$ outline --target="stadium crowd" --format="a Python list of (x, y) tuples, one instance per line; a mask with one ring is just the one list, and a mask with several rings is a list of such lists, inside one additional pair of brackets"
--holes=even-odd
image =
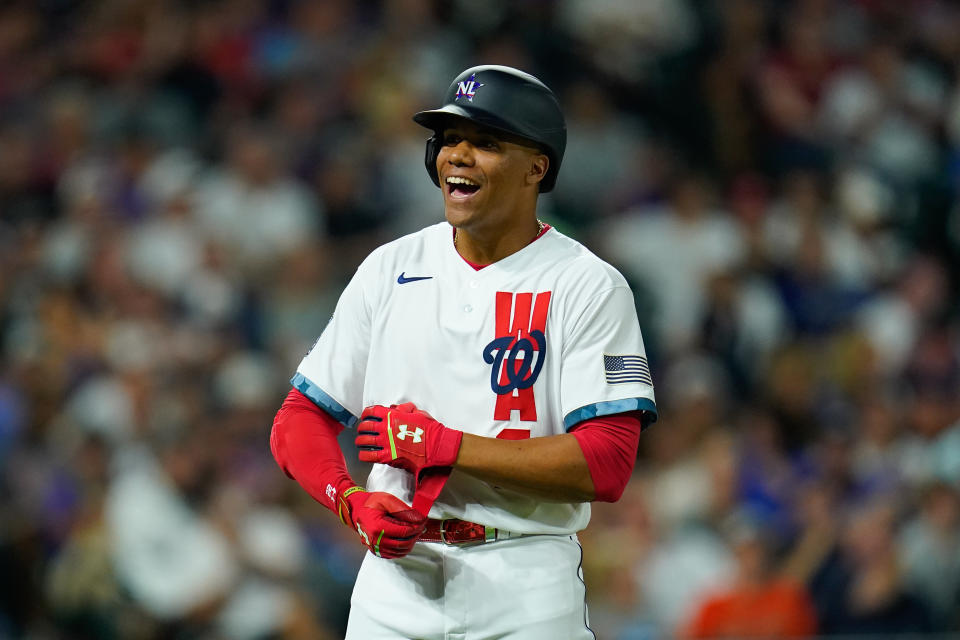
[(570, 140), (557, 189), (542, 200), (542, 217), (620, 268), (633, 285), (657, 388), (661, 420), (643, 434), (634, 476), (620, 503), (596, 505), (591, 526), (582, 535), (592, 625), (601, 639), (960, 633), (960, 3), (948, 0), (548, 0), (206, 1), (46, 0), (0, 6), (0, 638), (335, 638), (341, 634), (363, 546), (277, 469), (268, 449), (269, 427), (296, 365), (320, 332), (360, 258), (381, 243), (442, 218), (442, 202), (422, 167), (424, 133), (409, 116), (438, 101), (444, 82), (472, 63), (504, 63), (535, 73), (562, 95)]

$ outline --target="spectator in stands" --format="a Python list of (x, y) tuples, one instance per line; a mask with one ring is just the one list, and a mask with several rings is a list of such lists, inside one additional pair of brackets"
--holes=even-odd
[(943, 632), (957, 629), (960, 616), (957, 605), (960, 600), (960, 495), (956, 486), (941, 482), (935, 482), (924, 489), (918, 514), (904, 526), (900, 541), (906, 586), (923, 599), (930, 607), (934, 631)]
[(804, 587), (790, 578), (778, 576), (772, 558), (774, 541), (768, 538), (763, 524), (747, 513), (737, 513), (725, 526), (726, 538), (733, 551), (736, 562), (736, 570), (730, 586), (705, 596), (682, 634), (689, 638), (804, 638), (814, 635), (817, 629), (816, 612)]

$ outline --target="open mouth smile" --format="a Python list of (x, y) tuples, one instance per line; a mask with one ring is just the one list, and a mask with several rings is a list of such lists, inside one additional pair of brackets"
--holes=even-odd
[(481, 187), (475, 180), (461, 176), (448, 176), (445, 181), (448, 192), (451, 197), (458, 199), (468, 198), (477, 192)]

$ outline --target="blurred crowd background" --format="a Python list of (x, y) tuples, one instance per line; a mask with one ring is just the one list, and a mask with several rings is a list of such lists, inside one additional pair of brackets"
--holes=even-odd
[(436, 106), (452, 77), (474, 63), (504, 63), (533, 72), (560, 94), (570, 138), (556, 191), (541, 199), (541, 217), (619, 267), (632, 283), (657, 387), (660, 421), (643, 434), (634, 477), (619, 504), (597, 506), (582, 539), (592, 623), (599, 637), (617, 640), (730, 635), (941, 634), (960, 633), (960, 3), (946, 0), (484, 0), (269, 1), (35, 0), (0, 5), (0, 638), (341, 638), (352, 584), (363, 550), (355, 536), (281, 473), (269, 455), (268, 430), (297, 364), (319, 334), (355, 267), (373, 247), (442, 218), (442, 200), (421, 166), (426, 132), (409, 120), (417, 109)]

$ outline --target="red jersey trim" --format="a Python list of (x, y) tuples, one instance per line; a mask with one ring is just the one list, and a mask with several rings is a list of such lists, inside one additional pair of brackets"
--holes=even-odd
[[(463, 257), (458, 251), (460, 258), (476, 271), (478, 271), (490, 265), (486, 264), (483, 265), (472, 262)], [(552, 228), (551, 225), (544, 223), (543, 228), (531, 242), (531, 244), (543, 236), (546, 232)], [(452, 237), (455, 239), (456, 235), (456, 228), (454, 228)]]

